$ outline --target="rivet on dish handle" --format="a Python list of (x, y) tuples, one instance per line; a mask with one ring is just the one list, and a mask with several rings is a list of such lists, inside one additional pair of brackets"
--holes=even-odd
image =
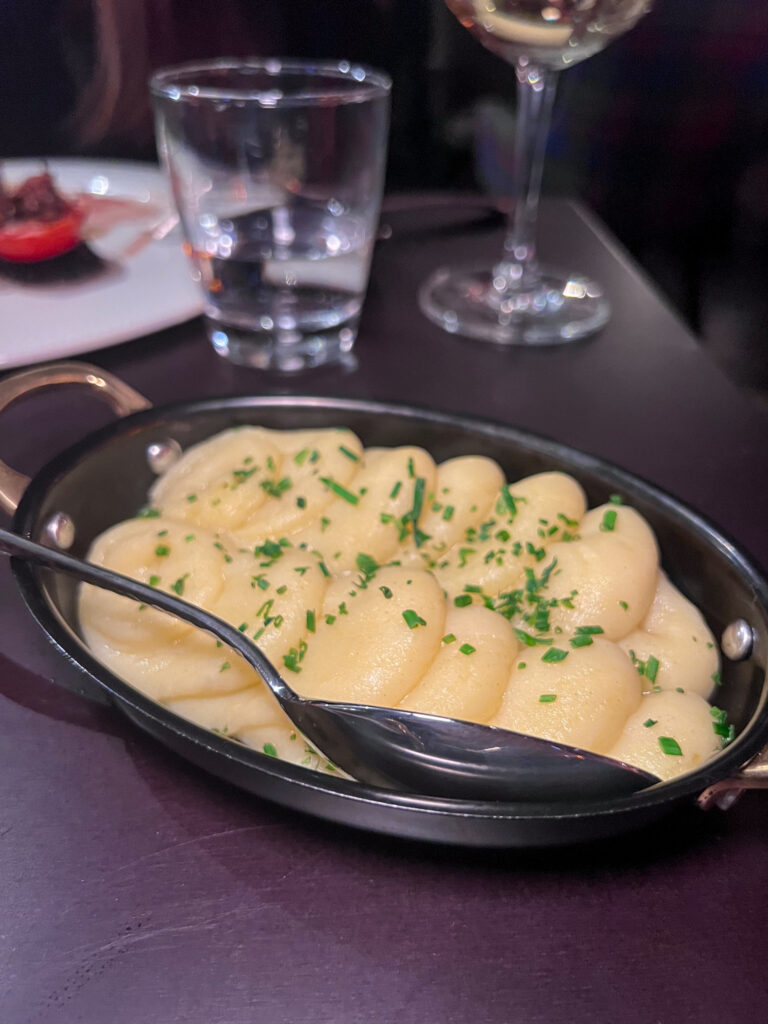
[[(76, 362), (63, 362), (42, 365), (8, 377), (0, 381), (0, 413), (16, 401), (39, 390), (66, 385), (79, 385), (87, 388), (108, 403), (118, 417), (122, 417), (151, 407), (151, 403), (137, 392), (118, 378), (92, 365)], [(29, 478), (0, 461), (0, 508), (10, 515), (14, 513), (29, 482)]]
[(736, 774), (726, 779), (718, 781), (701, 793), (697, 800), (698, 806), (706, 811), (716, 806), (722, 810), (728, 810), (747, 789), (768, 789), (768, 747), (761, 751)]
[(752, 628), (745, 619), (737, 619), (730, 623), (723, 632), (721, 640), (721, 649), (729, 660), (736, 661), (744, 660), (750, 656), (754, 645), (754, 634)]
[(146, 450), (147, 463), (151, 471), (157, 475), (163, 474), (180, 459), (182, 452), (181, 446), (175, 439), (167, 439), (162, 441), (151, 443)]

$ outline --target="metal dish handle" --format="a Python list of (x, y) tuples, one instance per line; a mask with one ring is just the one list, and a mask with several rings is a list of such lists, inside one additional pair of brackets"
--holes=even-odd
[[(73, 361), (42, 365), (6, 378), (0, 382), (0, 414), (15, 401), (40, 390), (61, 385), (77, 385), (86, 387), (94, 394), (107, 402), (119, 418), (152, 407), (150, 402), (120, 379), (93, 365)], [(0, 509), (10, 515), (14, 514), (31, 479), (13, 469), (0, 460)]]
[(728, 810), (744, 792), (750, 789), (768, 789), (768, 746), (756, 755), (737, 773), (710, 786), (700, 794), (697, 800), (698, 806), (706, 811), (716, 806), (722, 810)]

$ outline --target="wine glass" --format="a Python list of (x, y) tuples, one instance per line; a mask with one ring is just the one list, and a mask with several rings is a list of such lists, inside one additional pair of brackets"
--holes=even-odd
[(516, 67), (518, 99), (514, 165), (514, 207), (501, 260), (494, 264), (437, 269), (421, 288), (419, 298), (423, 313), (449, 332), (503, 344), (533, 345), (570, 342), (595, 332), (609, 320), (610, 309), (599, 284), (578, 273), (569, 273), (539, 264), (536, 253), (536, 225), (544, 152), (559, 71), (589, 57), (631, 28), (650, 7), (650, 0), (445, 0), (458, 19), (483, 45)]

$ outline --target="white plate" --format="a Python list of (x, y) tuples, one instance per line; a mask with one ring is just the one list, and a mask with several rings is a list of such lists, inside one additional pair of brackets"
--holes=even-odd
[[(154, 229), (166, 232), (172, 212), (170, 193), (162, 171), (151, 166), (124, 162), (66, 159), (51, 159), (48, 164), (57, 187), (66, 194), (80, 193), (132, 200), (139, 205), (136, 217), (110, 228), (87, 244), (110, 263), (107, 271), (91, 278), (50, 284), (19, 284), (0, 277), (0, 370), (65, 357), (111, 346), (170, 326), (198, 315), (202, 310), (202, 298), (194, 284), (181, 248), (181, 237), (178, 225), (160, 239), (150, 237)], [(41, 162), (36, 160), (8, 160), (3, 162), (3, 180), (10, 187), (41, 171)]]

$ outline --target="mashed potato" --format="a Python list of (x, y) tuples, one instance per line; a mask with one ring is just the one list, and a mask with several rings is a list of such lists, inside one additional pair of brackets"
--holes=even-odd
[[(719, 675), (718, 649), (702, 616), (661, 572), (654, 534), (640, 514), (616, 500), (588, 511), (580, 484), (562, 472), (543, 473), (509, 483), (495, 461), (467, 455), (438, 464), (420, 447), (365, 449), (348, 429), (280, 431), (241, 426), (194, 446), (154, 484), (142, 513), (103, 532), (90, 549), (90, 560), (196, 603), (253, 637), (298, 693), (306, 696), (403, 708), (502, 726), (617, 757), (666, 779), (694, 768), (719, 751), (732, 734), (721, 711), (707, 704)], [(249, 665), (208, 635), (128, 599), (83, 585), (79, 619), (88, 645), (109, 669), (174, 712), (269, 754), (316, 768), (334, 770), (295, 730)]]

